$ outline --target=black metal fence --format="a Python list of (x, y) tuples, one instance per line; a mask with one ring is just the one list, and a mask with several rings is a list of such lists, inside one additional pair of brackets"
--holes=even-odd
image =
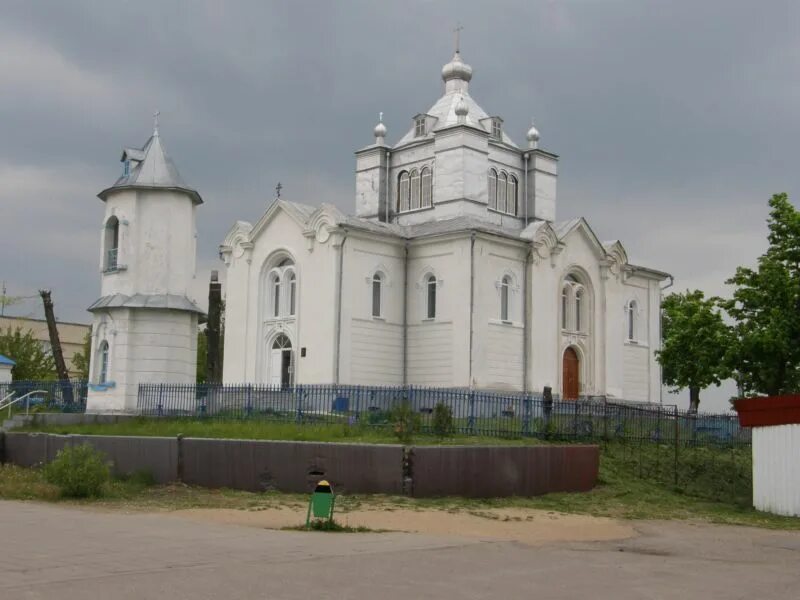
[(333, 385), (300, 385), (292, 387), (261, 385), (179, 384), (140, 384), (138, 394), (138, 408), (142, 415), (158, 417), (187, 417), (267, 420), (298, 423), (390, 426), (393, 422), (393, 411), (405, 404), (418, 418), (421, 433), (435, 431), (434, 414), (437, 406), (447, 406), (454, 433), (499, 437), (534, 437), (558, 440), (612, 441), (623, 440), (694, 446), (712, 445), (743, 446), (750, 444), (750, 430), (740, 428), (737, 416), (728, 414), (694, 414), (669, 406), (616, 402), (600, 399), (570, 401), (546, 398), (540, 395), (506, 394), (474, 390), (409, 386), (379, 387)]
[(31, 394), (27, 398), (12, 406), (12, 412), (24, 411), (27, 407), (31, 410), (61, 411), (66, 412), (81, 412), (85, 411), (88, 388), (87, 382), (79, 380), (48, 380), (42, 381), (21, 380), (0, 384), (0, 401), (6, 400), (1, 404), (5, 405), (12, 400)]

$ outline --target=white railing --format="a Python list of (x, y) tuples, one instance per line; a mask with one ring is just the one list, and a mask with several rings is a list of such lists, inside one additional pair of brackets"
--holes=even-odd
[(18, 398), (9, 400), (9, 399), (16, 392), (12, 392), (3, 399), (0, 403), (0, 411), (8, 407), (8, 417), (11, 418), (11, 407), (25, 399), (26, 401), (25, 415), (28, 415), (30, 406), (30, 396), (38, 394), (47, 394), (47, 390), (34, 390)]

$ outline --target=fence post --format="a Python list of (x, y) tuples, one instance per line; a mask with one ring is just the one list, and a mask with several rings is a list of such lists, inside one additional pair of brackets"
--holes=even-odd
[[(302, 412), (303, 392), (302, 385), (295, 386), (296, 415), (296, 423), (302, 423), (303, 417)], [(334, 398), (338, 392), (338, 390), (334, 394)]]
[(246, 414), (249, 418), (251, 416), (253, 411), (252, 398), (252, 384), (247, 386), (247, 395)]
[(675, 421), (675, 431), (674, 442), (675, 446), (674, 457), (674, 484), (677, 489), (678, 483), (679, 450), (680, 425), (679, 422), (679, 412), (676, 405), (674, 409)]
[(471, 435), (475, 435), (475, 394), (474, 390), (470, 390), (469, 395), (469, 409), (470, 411), (468, 419), (468, 428)]
[(523, 411), (524, 415), (523, 422), (523, 435), (530, 435), (531, 411), (531, 399), (529, 395), (525, 395), (523, 399)]
[(163, 398), (163, 392), (164, 384), (159, 384), (159, 393), (157, 414), (160, 417), (164, 415)]

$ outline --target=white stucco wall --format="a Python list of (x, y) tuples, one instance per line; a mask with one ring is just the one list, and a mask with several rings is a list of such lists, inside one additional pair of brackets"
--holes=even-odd
[(154, 309), (124, 309), (112, 309), (95, 313), (93, 322), (92, 355), (90, 382), (97, 383), (99, 376), (101, 342), (106, 341), (109, 347), (108, 369), (106, 381), (114, 383), (111, 388), (90, 387), (87, 403), (87, 412), (135, 412), (137, 407), (138, 385), (142, 383), (192, 383), (196, 380), (197, 326), (197, 314), (192, 312)]
[(800, 516), (800, 451), (800, 423), (766, 427), (754, 427), (752, 431), (753, 475), (753, 504), (756, 509), (786, 516)]
[(12, 366), (10, 365), (0, 364), (0, 383), (8, 383), (12, 381)]

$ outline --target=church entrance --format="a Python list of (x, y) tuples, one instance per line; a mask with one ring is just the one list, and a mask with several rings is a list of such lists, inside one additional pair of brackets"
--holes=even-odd
[(293, 368), (292, 361), (292, 349), (290, 340), (286, 335), (280, 334), (273, 343), (271, 351), (270, 370), (270, 384), (276, 386), (289, 387), (291, 383), (291, 376)]
[(570, 347), (564, 352), (563, 361), (562, 392), (562, 399), (567, 400), (577, 400), (579, 395), (579, 359), (576, 351)]

